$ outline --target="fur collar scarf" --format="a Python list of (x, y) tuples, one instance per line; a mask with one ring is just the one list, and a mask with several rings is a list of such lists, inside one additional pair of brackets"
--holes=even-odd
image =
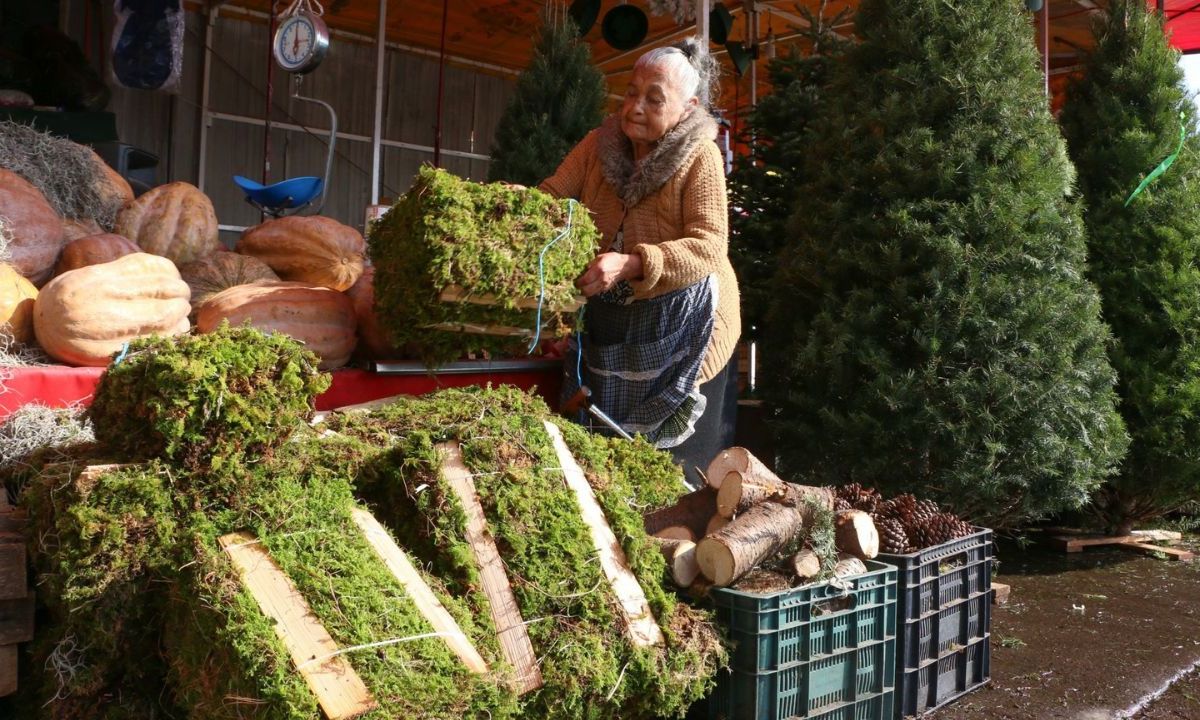
[(697, 108), (684, 118), (662, 138), (640, 162), (634, 163), (632, 143), (621, 130), (619, 118), (616, 114), (608, 116), (601, 126), (599, 144), (603, 176), (628, 207), (633, 207), (663, 186), (686, 162), (700, 143), (713, 141), (718, 133), (716, 123), (707, 112)]

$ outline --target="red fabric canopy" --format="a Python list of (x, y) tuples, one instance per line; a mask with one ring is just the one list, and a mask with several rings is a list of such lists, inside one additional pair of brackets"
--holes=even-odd
[[(1172, 45), (1185, 53), (1200, 52), (1200, 0), (1166, 0), (1165, 7), (1167, 22), (1168, 32)], [(1150, 0), (1151, 6), (1156, 6), (1156, 0)]]

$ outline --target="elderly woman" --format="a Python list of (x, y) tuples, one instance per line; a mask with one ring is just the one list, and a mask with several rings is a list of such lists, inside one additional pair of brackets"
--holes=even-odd
[(563, 397), (575, 396), (581, 385), (591, 389), (591, 400), (628, 432), (643, 434), (659, 447), (670, 449), (692, 485), (700, 484), (700, 472), (718, 452), (731, 444), (736, 410), (736, 359), (731, 359), (741, 330), (737, 281), (727, 255), (727, 208), (722, 156), (714, 142), (717, 126), (709, 111), (709, 97), (717, 63), (693, 40), (675, 46), (651, 50), (637, 60), (621, 109), (579, 143), (540, 188), (556, 196), (577, 199), (590, 211), (603, 237), (603, 247), (576, 283), (587, 299), (581, 347), (572, 347)]

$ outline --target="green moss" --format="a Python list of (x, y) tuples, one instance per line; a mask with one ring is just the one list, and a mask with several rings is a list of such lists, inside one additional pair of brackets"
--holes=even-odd
[[(375, 293), (378, 317), (397, 345), (410, 343), (430, 366), (453, 360), (470, 351), (523, 352), (526, 340), (430, 330), (426, 327), (440, 322), (535, 328), (536, 312), (516, 309), (517, 300), (538, 297), (542, 286), (538, 268), (539, 253), (571, 223), (571, 231), (547, 249), (544, 256), (545, 307), (568, 306), (575, 294), (573, 282), (592, 258), (600, 238), (586, 210), (533, 189), (517, 189), (499, 184), (479, 184), (463, 180), (445, 171), (425, 167), (410, 190), (374, 227), (367, 241), (375, 268)], [(469, 289), (475, 295), (494, 295), (502, 304), (496, 307), (439, 301), (439, 294), (451, 284)], [(563, 330), (562, 317), (543, 312), (543, 322), (549, 321), (551, 333)]]
[(101, 379), (88, 414), (95, 427), (97, 439), (117, 453), (128, 458), (167, 458), (190, 468), (209, 464), (216, 472), (229, 462), (254, 459), (275, 449), (310, 416), (314, 397), (329, 386), (329, 376), (317, 373), (317, 357), (290, 338), (279, 334), (267, 335), (248, 327), (232, 328), (224, 326), (213, 333), (166, 338), (154, 337), (131, 342), (124, 358), (111, 366)]

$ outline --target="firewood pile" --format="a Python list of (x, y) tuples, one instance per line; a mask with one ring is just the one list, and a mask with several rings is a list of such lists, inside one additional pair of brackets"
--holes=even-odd
[(659, 541), (673, 581), (681, 588), (734, 587), (752, 577), (752, 571), (764, 571), (789, 587), (867, 571), (861, 560), (874, 558), (880, 550), (880, 538), (870, 513), (851, 506), (837, 511), (838, 497), (833, 488), (811, 487), (783, 481), (744, 448), (734, 447), (720, 453), (706, 469), (707, 486), (683, 496), (677, 503), (644, 516), (645, 531)]
[(877, 490), (862, 487), (858, 482), (836, 488), (835, 509), (843, 513), (857, 510), (869, 514), (879, 533), (881, 551), (890, 554), (908, 554), (970, 534), (974, 531), (971, 525), (952, 513), (943, 511), (935, 502), (906, 493), (885, 500)]

